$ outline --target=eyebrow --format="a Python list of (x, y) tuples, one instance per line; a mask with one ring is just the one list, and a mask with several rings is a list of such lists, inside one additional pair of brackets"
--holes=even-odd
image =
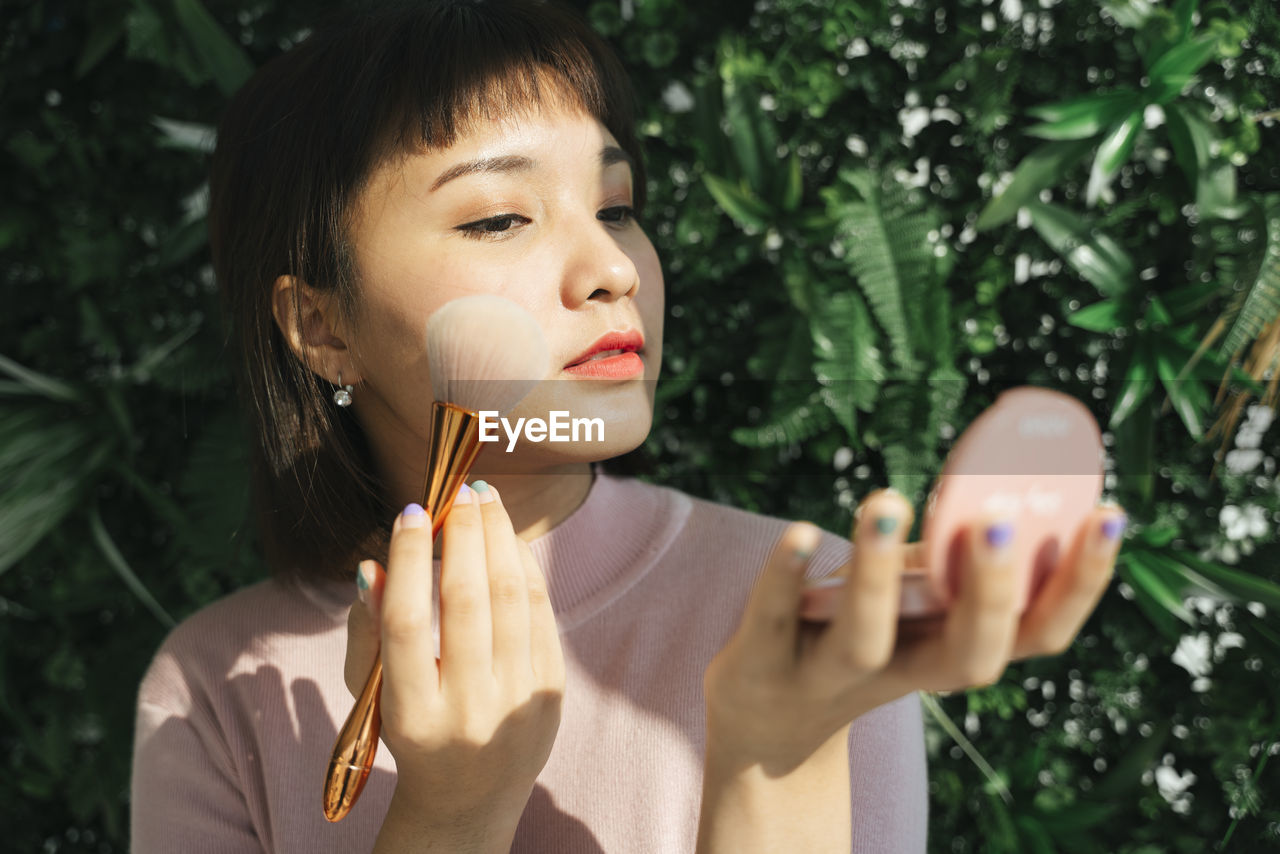
[[(456, 164), (443, 172), (434, 182), (430, 188), (430, 192), (434, 192), (447, 182), (466, 175), (478, 173), (508, 173), (532, 170), (536, 165), (536, 161), (522, 155), (504, 155), (500, 156), (481, 158)], [(602, 169), (620, 163), (625, 163), (634, 170), (634, 158), (618, 146), (605, 146), (600, 153), (600, 164)]]

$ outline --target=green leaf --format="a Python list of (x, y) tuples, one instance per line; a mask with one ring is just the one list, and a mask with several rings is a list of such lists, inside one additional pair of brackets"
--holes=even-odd
[(1182, 109), (1178, 104), (1169, 104), (1164, 109), (1167, 129), (1176, 162), (1187, 179), (1189, 188), (1194, 192), (1197, 187), (1201, 170), (1207, 167), (1210, 160), (1213, 132), (1209, 124), (1193, 111)]
[(209, 73), (223, 94), (227, 96), (233, 95), (253, 73), (253, 64), (238, 43), (231, 39), (199, 0), (173, 0), (174, 11), (190, 46), (194, 54)]
[(803, 194), (803, 178), (800, 158), (794, 152), (789, 159), (788, 164), (787, 182), (782, 201), (782, 209), (788, 213), (796, 211), (799, 207)]
[(724, 179), (705, 172), (702, 177), (705, 185), (719, 206), (741, 226), (762, 230), (766, 229), (772, 218), (772, 212), (766, 204), (757, 198), (746, 188), (735, 186)]
[(96, 23), (86, 40), (76, 64), (74, 74), (77, 79), (82, 78), (102, 61), (126, 33), (126, 19), (122, 17), (115, 20)]
[(1027, 207), (1034, 228), (1041, 237), (1078, 272), (1104, 295), (1110, 297), (1125, 297), (1135, 282), (1135, 264), (1129, 254), (1107, 235), (1092, 227), (1082, 217), (1062, 207), (1037, 201), (1028, 203)]
[(46, 398), (50, 400), (65, 402), (78, 402), (83, 399), (83, 394), (73, 386), (62, 381), (27, 368), (0, 354), (0, 372), (6, 373), (31, 394)]
[(1141, 28), (1153, 14), (1154, 10), (1152, 0), (1104, 0), (1102, 7), (1122, 26), (1135, 29)]
[(1143, 110), (1135, 110), (1125, 119), (1113, 128), (1100, 144), (1094, 160), (1086, 193), (1086, 204), (1091, 207), (1095, 205), (1101, 193), (1110, 183), (1115, 174), (1128, 159), (1143, 125)]
[(1143, 336), (1138, 338), (1130, 358), (1122, 384), (1122, 393), (1112, 412), (1108, 426), (1113, 429), (1122, 422), (1141, 404), (1146, 400), (1154, 389), (1156, 382), (1156, 367), (1147, 337)]
[(54, 407), (39, 405), (0, 411), (0, 482), (5, 486), (0, 492), (0, 574), (6, 571), (30, 552), (75, 509), (113, 449), (113, 440), (100, 438), (93, 424), (81, 419), (68, 419)]
[(1193, 20), (1198, 4), (1198, 0), (1175, 0), (1173, 14), (1177, 24), (1180, 38), (1185, 38), (1191, 31)]
[(1152, 405), (1144, 403), (1135, 407), (1120, 423), (1111, 427), (1115, 437), (1116, 478), (1119, 490), (1137, 495), (1139, 505), (1147, 505), (1151, 500), (1155, 484), (1155, 422)]
[(727, 47), (722, 49), (722, 56), (728, 53), (729, 58), (721, 59), (721, 74), (723, 81), (724, 120), (727, 125), (730, 144), (742, 175), (751, 191), (758, 194), (763, 192), (765, 187), (764, 164), (766, 156), (772, 158), (773, 151), (765, 147), (757, 135), (759, 105), (752, 89), (738, 73), (735, 60), (731, 58), (736, 51)]
[(1074, 326), (1096, 332), (1109, 333), (1120, 327), (1127, 325), (1130, 320), (1124, 316), (1131, 310), (1129, 303), (1112, 300), (1105, 300), (1082, 308), (1067, 316), (1065, 321)]
[(1211, 582), (1233, 594), (1242, 601), (1257, 601), (1272, 609), (1280, 609), (1280, 586), (1260, 576), (1206, 561), (1188, 553), (1180, 552), (1172, 558), (1204, 576)]
[(1204, 384), (1196, 377), (1184, 378), (1181, 370), (1186, 363), (1182, 358), (1183, 352), (1164, 338), (1157, 337), (1154, 349), (1155, 360), (1158, 376), (1168, 395), (1170, 401), (1190, 434), (1199, 441), (1203, 434), (1203, 420), (1211, 407)]
[(1170, 87), (1176, 87), (1173, 91), (1173, 96), (1177, 95), (1191, 78), (1213, 57), (1217, 49), (1218, 39), (1216, 35), (1207, 35), (1181, 43), (1164, 53), (1149, 70), (1148, 75), (1151, 79), (1153, 91), (1159, 100)]
[(1227, 316), (1234, 315), (1234, 319), (1218, 350), (1223, 356), (1232, 358), (1255, 340), (1263, 329), (1280, 317), (1280, 194), (1272, 193), (1263, 197), (1260, 206), (1262, 239), (1253, 242), (1251, 251), (1242, 265), (1234, 287), (1240, 295), (1233, 302)]
[(1043, 123), (1032, 126), (1024, 132), (1029, 135), (1051, 140), (1072, 140), (1090, 138), (1103, 131), (1137, 106), (1141, 96), (1131, 90), (1123, 89), (1100, 94), (1094, 94), (1062, 102), (1031, 108), (1029, 113), (1043, 119)]
[(1186, 608), (1177, 592), (1170, 587), (1155, 566), (1144, 562), (1143, 552), (1136, 552), (1131, 555), (1126, 563), (1132, 587), (1145, 593), (1166, 612), (1189, 626), (1197, 626), (1196, 618)]
[(1182, 559), (1182, 551), (1163, 552), (1146, 549), (1144, 553), (1143, 561), (1161, 567), (1170, 583), (1182, 595), (1195, 595), (1208, 597), (1218, 601), (1238, 601), (1236, 597), (1229, 591), (1210, 580), (1200, 573), (1187, 567)]
[(1069, 169), (1077, 163), (1092, 146), (1089, 140), (1051, 141), (1039, 147), (1026, 156), (1018, 165), (1009, 184), (983, 208), (975, 226), (978, 231), (990, 229), (1013, 218), (1019, 209), (1035, 198), (1041, 190), (1061, 182)]
[(1059, 854), (1051, 835), (1036, 817), (1023, 814), (1014, 816), (1014, 822), (1019, 832), (1019, 841), (1028, 854)]
[(91, 507), (89, 520), (92, 537), (110, 566), (116, 571), (126, 585), (151, 613), (167, 628), (171, 628), (177, 623), (160, 604), (133, 571), (110, 537), (103, 524), (97, 506)]

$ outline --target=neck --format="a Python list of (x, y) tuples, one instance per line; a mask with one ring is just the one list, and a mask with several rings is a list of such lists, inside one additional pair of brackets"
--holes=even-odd
[[(482, 479), (497, 489), (518, 536), (528, 541), (545, 534), (573, 513), (584, 502), (593, 480), (590, 462), (554, 462), (549, 464), (531, 460), (515, 461), (502, 457), (498, 460), (486, 459), (487, 453), (481, 453), (467, 481)], [(399, 423), (391, 424), (373, 414), (361, 412), (363, 425), (376, 439), (371, 442), (375, 461), (396, 508), (421, 501), (426, 451), (421, 438)]]
[[(548, 532), (574, 512), (585, 500), (594, 478), (589, 462), (563, 464), (528, 473), (485, 473), (481, 464), (468, 476), (468, 484), (481, 479), (497, 489), (517, 535), (528, 542)], [(409, 470), (406, 477), (387, 482), (393, 493), (395, 508), (421, 501), (422, 475)]]
[(483, 479), (497, 490), (512, 522), (515, 532), (527, 542), (545, 534), (567, 518), (584, 502), (593, 482), (593, 474), (589, 463), (575, 463), (560, 466), (548, 471), (528, 474), (499, 474), (474, 476), (468, 480)]

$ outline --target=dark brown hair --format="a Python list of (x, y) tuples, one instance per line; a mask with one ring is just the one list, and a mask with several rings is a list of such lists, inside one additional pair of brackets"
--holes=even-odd
[(390, 158), (450, 144), (474, 122), (565, 97), (600, 120), (635, 161), (635, 206), (643, 205), (644, 178), (627, 75), (607, 45), (576, 14), (545, 0), (429, 0), (341, 12), (293, 49), (267, 63), (229, 102), (220, 124), (211, 168), (209, 222), (213, 265), (224, 299), (239, 387), (253, 438), (254, 501), (268, 566), (283, 579), (351, 577), (359, 557), (384, 558), (392, 515), (356, 418), (332, 403), (332, 387), (295, 356), (273, 319), (272, 292), (277, 276), (294, 275), (316, 290), (332, 293), (349, 317), (359, 287), (348, 232), (349, 216), (369, 176)]

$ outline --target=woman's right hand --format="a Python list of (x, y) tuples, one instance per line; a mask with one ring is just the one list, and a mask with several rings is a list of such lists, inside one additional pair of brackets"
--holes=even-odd
[(494, 833), (509, 843), (537, 777), (548, 759), (559, 725), (565, 675), (561, 645), (544, 578), (527, 544), (516, 535), (496, 489), (477, 481), (475, 490), (464, 485), (443, 527), (440, 603), (440, 659), (436, 658), (432, 627), (432, 522), (419, 505), (410, 505), (394, 523), (386, 572), (371, 560), (361, 564), (363, 598), (350, 611), (345, 678), (354, 697), (360, 693), (380, 644), (384, 671), (381, 699), (381, 737), (397, 762), (397, 783), (391, 811), (413, 816), (419, 832), (438, 828), (442, 834), (488, 837), (497, 849), (506, 850)]

